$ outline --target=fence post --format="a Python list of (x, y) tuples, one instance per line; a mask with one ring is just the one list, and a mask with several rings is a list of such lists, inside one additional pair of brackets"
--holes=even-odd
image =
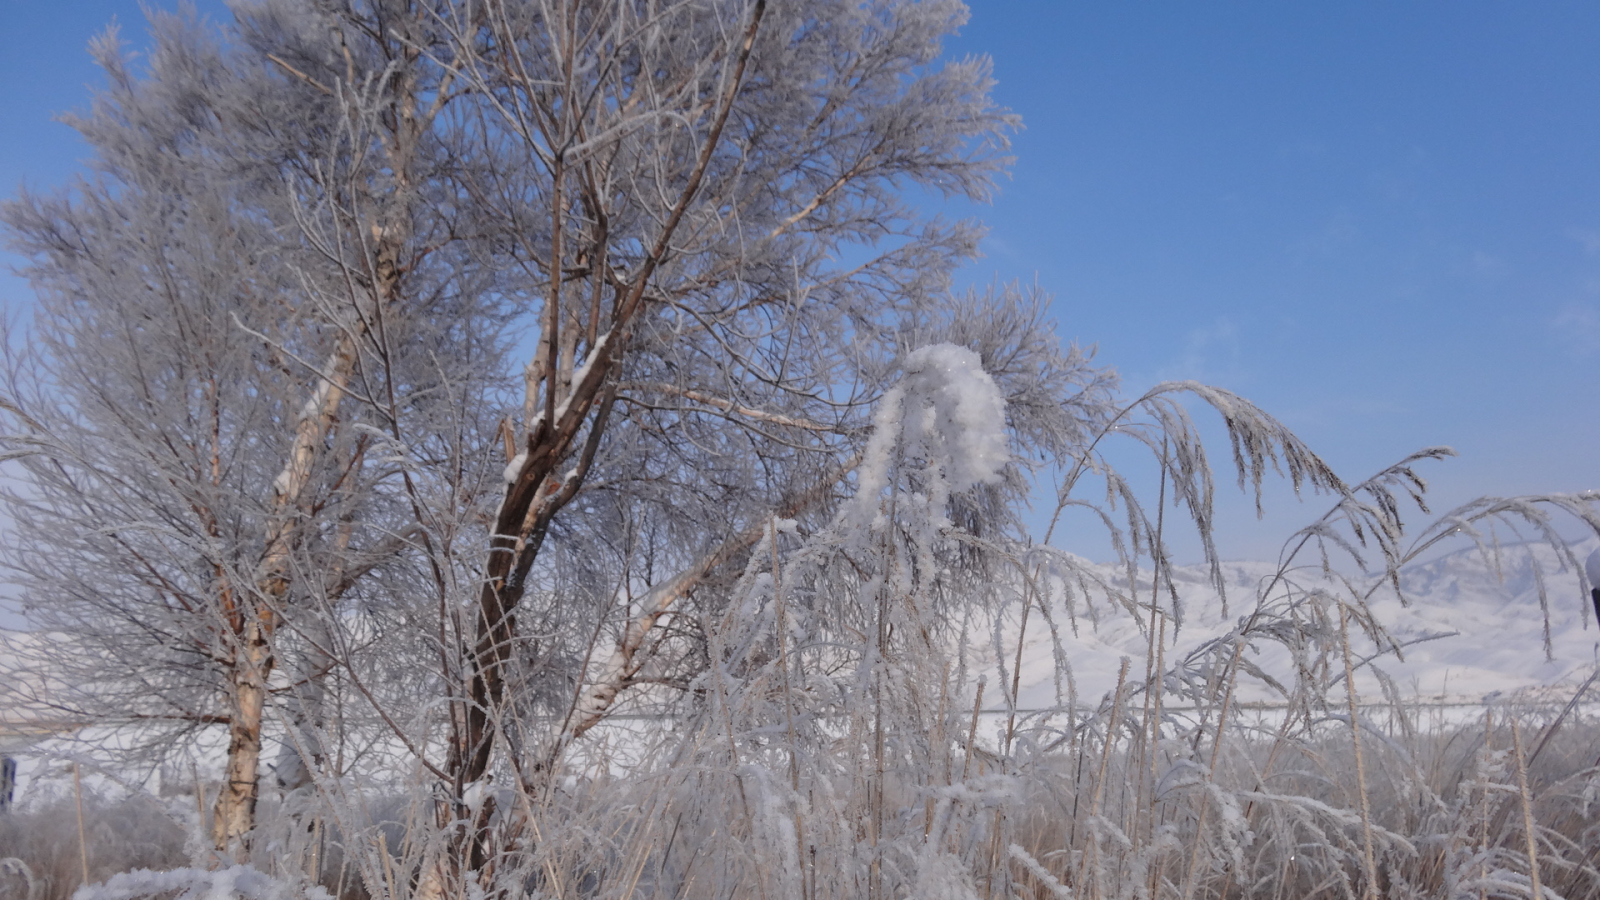
[(8, 756), (0, 755), (0, 813), (9, 811), (13, 803), (17, 768), (16, 761)]

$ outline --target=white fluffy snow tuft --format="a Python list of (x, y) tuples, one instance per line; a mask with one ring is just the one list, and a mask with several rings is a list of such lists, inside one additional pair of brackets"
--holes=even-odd
[(858, 491), (850, 513), (868, 523), (878, 515), (880, 495), (890, 483), (894, 467), (916, 459), (930, 470), (935, 491), (943, 496), (999, 481), (1004, 466), (1010, 461), (1003, 394), (983, 368), (976, 352), (946, 343), (922, 347), (905, 358), (903, 381), (884, 395), (875, 414), (873, 429), (858, 475)]
[(522, 468), (527, 460), (527, 454), (525, 451), (518, 454), (508, 463), (503, 472), (503, 480), (507, 485), (511, 485), (515, 484), (520, 474)]
[(969, 349), (946, 343), (927, 346), (915, 351), (906, 359), (907, 397), (920, 399), (919, 419), (905, 422), (906, 443), (936, 444), (943, 452), (944, 475), (952, 492), (960, 492), (978, 484), (993, 484), (1000, 480), (1002, 470), (1010, 460), (1005, 424), (1005, 399), (989, 374), (983, 370), (978, 355)]

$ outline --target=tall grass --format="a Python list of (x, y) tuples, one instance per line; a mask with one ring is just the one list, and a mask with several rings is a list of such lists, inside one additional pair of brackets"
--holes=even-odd
[[(1050, 746), (1038, 743), (1045, 730), (1017, 728), (1010, 757), (968, 742), (979, 718), (946, 698), (938, 736), (878, 734), (872, 721), (820, 724), (812, 751), (788, 762), (795, 745), (738, 733), (737, 713), (708, 707), (697, 731), (662, 758), (635, 759), (624, 771), (597, 751), (580, 772), (539, 792), (507, 792), (524, 814), (503, 819), (522, 834), (501, 833), (494, 883), (514, 896), (579, 898), (754, 897), (1209, 898), (1530, 897), (1536, 878), (1547, 897), (1600, 897), (1600, 721), (1584, 710), (1503, 703), (1468, 723), (1423, 725), (1419, 709), (1402, 705), (1359, 706), (1356, 731), (1347, 715), (1308, 707), (1273, 712), (1226, 707), (1230, 673), (1217, 672), (1215, 707), (1177, 716), (1123, 688)], [(319, 883), (340, 898), (407, 898), (434, 834), (426, 798), (393, 787), (319, 811), (279, 802), (263, 808), (267, 838), (255, 865), (287, 884)], [(183, 801), (86, 796), (91, 875), (184, 865), (186, 832), (198, 833)], [(70, 795), (35, 801), (0, 819), (0, 848), (15, 861), (0, 867), (0, 897), (30, 898), (25, 871), (38, 883), (31, 900), (67, 898), (80, 883), (75, 813)]]

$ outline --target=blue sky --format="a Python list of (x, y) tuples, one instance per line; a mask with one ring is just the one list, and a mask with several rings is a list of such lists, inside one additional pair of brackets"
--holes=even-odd
[[(1450, 444), (1462, 457), (1430, 468), (1437, 504), (1455, 505), (1477, 495), (1600, 489), (1600, 52), (1600, 5), (1592, 3), (1262, 3), (1154, 4), (979, 2), (952, 51), (993, 56), (998, 99), (1024, 116), (1013, 177), (985, 217), (992, 229), (974, 276), (1034, 279), (1056, 295), (1055, 314), (1062, 335), (1090, 344), (1137, 389), (1167, 378), (1195, 378), (1238, 391), (1285, 421), (1347, 477), (1358, 479), (1423, 445)], [(1224, 553), (1271, 556), (1286, 530), (1321, 512), (1319, 503), (1299, 511), (1277, 503), (1263, 524), (1238, 503), (1226, 511)]]
[[(989, 222), (986, 256), (963, 275), (974, 283), (1020, 277), (1056, 294), (1054, 314), (1063, 337), (1093, 344), (1134, 390), (1168, 378), (1195, 378), (1235, 390), (1282, 418), (1349, 478), (1358, 478), (1422, 445), (1451, 444), (1463, 457), (1431, 468), (1437, 504), (1450, 505), (1478, 495), (1600, 489), (1600, 55), (1600, 3), (1119, 4), (980, 0), (950, 52), (993, 56), (999, 101), (1023, 115), (1027, 127), (1015, 137), (1016, 167), (993, 206), (963, 209)], [(83, 105), (97, 77), (84, 46), (115, 14), (137, 47), (144, 23), (136, 2), (0, 0), (0, 191), (63, 183), (87, 151), (51, 113)], [(1262, 524), (1239, 502), (1225, 509), (1223, 549), (1228, 556), (1273, 556), (1283, 535), (1321, 511), (1275, 501)], [(24, 283), (0, 276), (0, 300), (13, 309), (29, 296)]]

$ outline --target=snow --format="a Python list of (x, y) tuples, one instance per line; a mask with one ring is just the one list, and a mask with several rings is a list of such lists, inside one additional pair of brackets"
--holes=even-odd
[(881, 495), (890, 482), (894, 465), (922, 458), (939, 477), (933, 479), (942, 493), (958, 493), (980, 484), (996, 484), (1010, 458), (1005, 422), (1005, 399), (991, 377), (984, 371), (977, 353), (963, 347), (945, 343), (922, 347), (908, 355), (903, 364), (904, 379), (881, 399), (874, 417), (873, 432), (859, 469), (857, 497), (846, 513), (859, 522), (877, 523)]
[(909, 386), (908, 395), (921, 399), (920, 418), (907, 424), (907, 444), (920, 443), (935, 445), (943, 451), (944, 473), (952, 492), (960, 492), (978, 484), (992, 484), (1000, 481), (1002, 469), (1010, 460), (1004, 417), (1005, 401), (996, 383), (982, 368), (978, 355), (966, 348), (946, 343), (922, 347), (909, 355), (904, 366)]
[(503, 479), (506, 484), (511, 485), (515, 484), (519, 476), (521, 471), (527, 460), (527, 453), (525, 451), (518, 454), (508, 463), (503, 472)]
[[(1470, 547), (1409, 568), (1401, 578), (1408, 604), (1388, 592), (1378, 592), (1369, 604), (1372, 613), (1400, 642), (1446, 634), (1405, 648), (1403, 661), (1390, 654), (1373, 661), (1392, 678), (1403, 696), (1477, 715), (1483, 707), (1549, 685), (1571, 685), (1593, 671), (1600, 658), (1600, 637), (1579, 570), (1563, 568), (1555, 550), (1542, 544), (1504, 546), (1498, 563)], [(1101, 597), (1078, 597), (1070, 610), (1060, 589), (1050, 601), (1064, 660), (1071, 666), (1079, 705), (1091, 705), (1113, 690), (1122, 658), (1131, 658), (1130, 682), (1142, 681), (1150, 640), (1139, 622)], [(1228, 634), (1250, 613), (1256, 592), (1276, 575), (1277, 564), (1261, 561), (1224, 562), (1221, 567), (1232, 613), (1225, 617), (1207, 566), (1176, 566), (1171, 574), (1187, 611), (1182, 629), (1166, 632), (1165, 660), (1170, 667), (1199, 646)], [(52, 755), (52, 729), (21, 701), (26, 678), (17, 661), (52, 635), (0, 632), (0, 750), (18, 755), (23, 763), (19, 798), (26, 795), (39, 761)], [(991, 428), (1004, 408), (988, 391), (974, 360), (953, 352), (921, 356), (924, 367), (908, 378), (899, 402), (937, 411), (942, 401), (950, 422), (969, 421)], [(1047, 623), (1036, 614), (1030, 618), (1023, 649), (1018, 708), (1025, 710), (1056, 706), (1057, 660)], [(1017, 609), (999, 633), (1007, 674), (1002, 678), (993, 663), (973, 673), (990, 684), (984, 707), (1001, 707), (1016, 651)], [(995, 478), (1004, 459), (981, 439), (965, 442), (964, 479)], [(1289, 654), (1279, 645), (1259, 641), (1243, 658), (1288, 682)], [(1243, 704), (1272, 704), (1280, 698), (1257, 680), (1240, 678), (1238, 700)], [(1591, 582), (1600, 582), (1600, 541), (1591, 538), (1574, 546)], [(1535, 564), (1543, 567), (1550, 616), (1551, 654), (1547, 657)], [(1381, 700), (1381, 690), (1372, 674), (1362, 674), (1355, 681), (1362, 700)], [(1113, 584), (1126, 576), (1120, 567), (1082, 563)], [(1313, 568), (1292, 573), (1302, 588), (1315, 586), (1324, 576)], [(928, 433), (949, 444), (949, 435), (938, 430), (937, 413)], [(779, 532), (793, 532), (793, 520), (777, 520)], [(1570, 687), (1549, 694), (1563, 703), (1571, 694)], [(1145, 571), (1140, 595), (1147, 603), (1149, 573)], [(993, 645), (973, 649), (992, 660)], [(1357, 656), (1369, 655), (1372, 646), (1364, 643)]]
[(577, 392), (576, 388), (583, 383), (592, 367), (599, 362), (603, 354), (607, 353), (613, 332), (608, 330), (597, 338), (591, 350), (585, 358), (583, 363), (573, 372), (570, 382), (574, 389), (559, 404), (554, 413), (554, 420), (560, 422), (565, 418), (570, 404)]
[(136, 900), (157, 896), (166, 896), (176, 900), (304, 900), (333, 900), (326, 890), (317, 885), (297, 886), (275, 879), (248, 865), (237, 865), (217, 870), (186, 868), (163, 871), (142, 869), (116, 874), (103, 883), (81, 886), (73, 895), (73, 900)]
[(329, 398), (333, 386), (331, 381), (323, 377), (318, 383), (316, 388), (303, 404), (298, 414), (297, 422), (314, 422), (321, 416)]
[[(1389, 592), (1378, 592), (1368, 604), (1374, 616), (1400, 643), (1445, 634), (1405, 648), (1403, 661), (1390, 653), (1372, 661), (1394, 680), (1402, 695), (1434, 703), (1480, 707), (1524, 690), (1583, 679), (1600, 661), (1600, 629), (1595, 628), (1589, 600), (1580, 589), (1578, 573), (1569, 566), (1563, 572), (1556, 552), (1542, 543), (1505, 547), (1498, 567), (1471, 548), (1408, 569), (1401, 578), (1408, 605)], [(1059, 591), (1053, 605), (1066, 659), (1073, 669), (1079, 704), (1094, 704), (1114, 689), (1121, 658), (1131, 657), (1130, 680), (1142, 679), (1149, 648), (1149, 636), (1124, 610), (1111, 608), (1102, 597), (1087, 605), (1080, 595), (1076, 607), (1076, 635)], [(1277, 565), (1265, 562), (1227, 562), (1222, 565), (1232, 615), (1223, 617), (1219, 598), (1204, 565), (1174, 567), (1173, 576), (1186, 608), (1184, 624), (1175, 637), (1167, 630), (1165, 657), (1169, 667), (1189, 652), (1232, 631), (1252, 610), (1255, 593), (1275, 575)], [(1047, 626), (1036, 614), (1030, 620), (1024, 648), (1018, 707), (1037, 710), (1055, 704), (1055, 659)], [(1247, 650), (1244, 658), (1281, 679), (1290, 677), (1288, 653), (1280, 645), (1262, 642)], [(1544, 627), (1533, 563), (1543, 565), (1549, 606), (1552, 651), (1548, 659), (1543, 649)], [(1279, 696), (1261, 683), (1239, 680), (1240, 701), (1272, 703)], [(1357, 677), (1358, 696), (1379, 700), (1382, 692), (1374, 676), (1366, 674)], [(1008, 668), (1016, 651), (1017, 624), (1014, 618), (1002, 632)], [(1116, 566), (1093, 566), (1110, 582), (1123, 578)], [(1321, 571), (1294, 573), (1302, 586), (1318, 583)], [(1372, 655), (1373, 645), (1361, 640), (1356, 648), (1359, 659)], [(1578, 546), (1580, 559), (1598, 543), (1592, 538)], [(1600, 565), (1600, 549), (1594, 549), (1588, 566)], [(1147, 579), (1141, 596), (1150, 596)]]
[(488, 779), (481, 779), (468, 785), (463, 793), (462, 798), (468, 809), (475, 813), (480, 810), (493, 788), (492, 781)]

